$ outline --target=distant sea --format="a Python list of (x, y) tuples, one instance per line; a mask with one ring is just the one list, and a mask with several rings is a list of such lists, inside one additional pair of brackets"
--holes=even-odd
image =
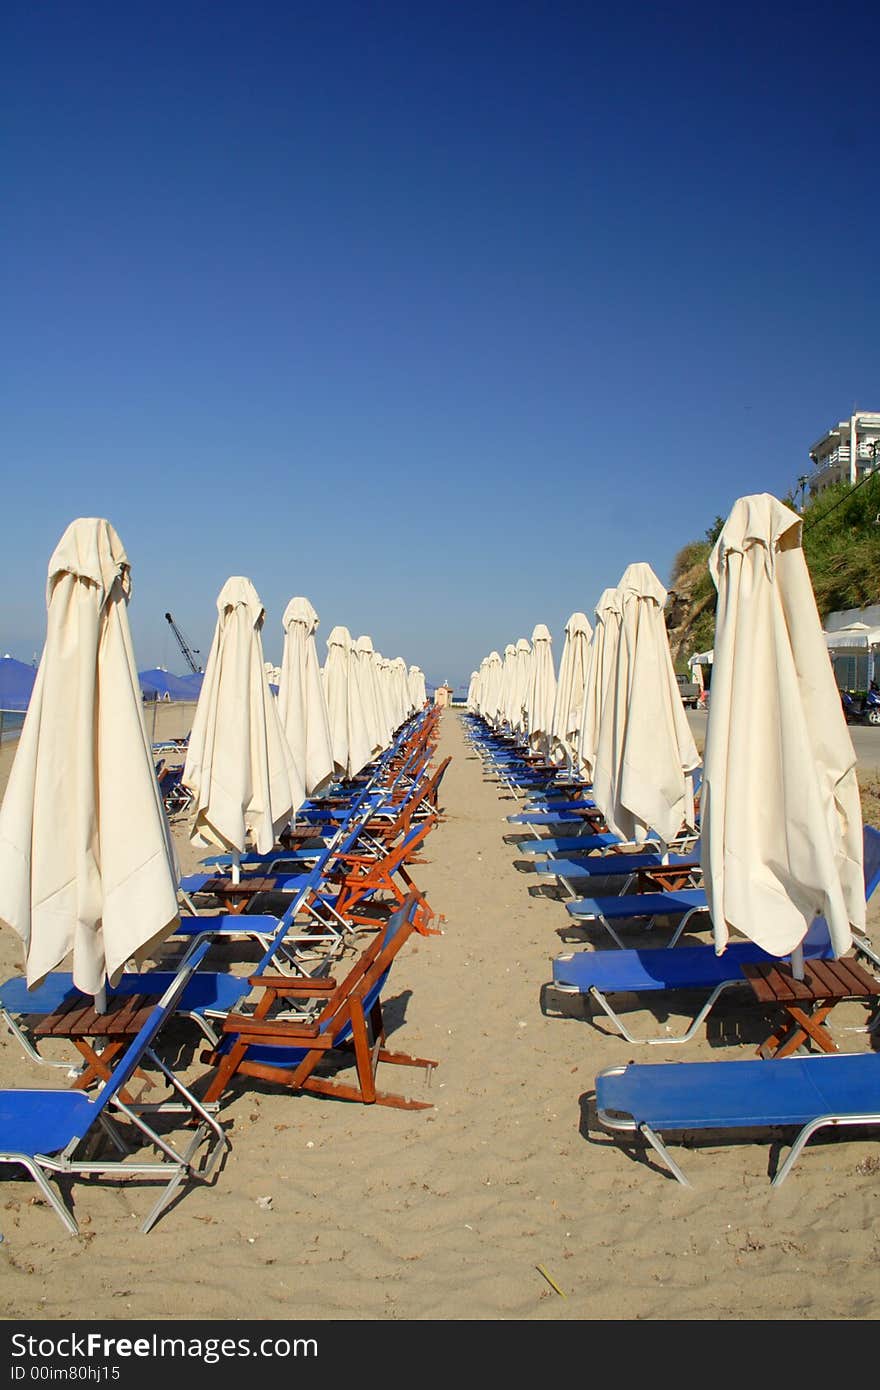
[(0, 714), (0, 741), (5, 742), (10, 739), (17, 738), (23, 725), (25, 717), (25, 713), (4, 712)]

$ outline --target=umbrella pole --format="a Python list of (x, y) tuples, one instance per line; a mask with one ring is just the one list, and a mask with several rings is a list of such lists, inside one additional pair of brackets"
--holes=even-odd
[(94, 996), (94, 1008), (96, 1014), (102, 1014), (106, 1013), (107, 1007), (107, 1002), (106, 985), (103, 985), (100, 989)]
[(804, 980), (804, 965), (803, 946), (800, 944), (791, 951), (791, 966), (793, 980)]
[(241, 857), (239, 849), (233, 849), (231, 859), (231, 878), (233, 884), (239, 884), (241, 880)]

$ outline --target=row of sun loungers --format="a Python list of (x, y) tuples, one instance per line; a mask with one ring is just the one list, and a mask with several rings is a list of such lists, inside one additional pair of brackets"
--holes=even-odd
[[(141, 1175), (164, 1185), (140, 1229), (148, 1232), (185, 1182), (213, 1179), (230, 1144), (223, 1123), (223, 1105), (252, 1078), (295, 1092), (408, 1109), (426, 1108), (429, 1100), (383, 1089), (379, 1075), (393, 1067), (415, 1068), (428, 1079), (436, 1063), (386, 1048), (381, 995), (394, 960), (411, 935), (430, 936), (441, 931), (438, 918), (411, 875), (427, 836), (443, 816), (438, 794), (448, 760), (435, 766), (437, 711), (427, 705), (408, 721), (389, 750), (359, 777), (298, 810), (295, 822), (268, 856), (244, 855), (235, 874), (227, 856), (215, 855), (181, 883), (181, 918), (176, 933), (165, 944), (172, 958), (146, 970), (124, 972), (98, 1015), (94, 1000), (75, 989), (70, 973), (54, 972), (30, 992), (18, 976), (0, 986), (0, 1015), (32, 1062), (68, 1071), (72, 1088), (0, 1091), (4, 1162), (28, 1173), (69, 1231), (76, 1233), (78, 1223), (52, 1177)], [(192, 1021), (207, 1071), (185, 1085), (162, 1043), (171, 1021)], [(215, 967), (216, 946), (232, 941), (251, 943), (257, 955), (243, 975)], [(98, 1140), (110, 1140), (110, 1156), (97, 1153)], [(79, 1053), (79, 1068), (71, 1066), (70, 1043)]]
[[(507, 824), (530, 832), (515, 843), (542, 883), (558, 883), (571, 927), (582, 948), (558, 954), (552, 963), (552, 978), (540, 987), (544, 1014), (562, 1016), (573, 997), (591, 1001), (604, 1024), (631, 1044), (658, 1045), (685, 1044), (694, 1038), (721, 996), (746, 991), (744, 1006), (754, 1003), (743, 968), (775, 961), (750, 940), (733, 941), (721, 955), (697, 938), (712, 925), (700, 871), (699, 834), (684, 834), (675, 846), (626, 845), (608, 831), (590, 797), (590, 789), (575, 782), (475, 716), (466, 716), (468, 739), (504, 795), (524, 799), (524, 808), (506, 817)], [(796, 1131), (787, 1159), (774, 1174), (774, 1185), (782, 1184), (807, 1142), (820, 1130), (880, 1126), (880, 1060), (875, 1053), (807, 1053), (802, 1045), (796, 1054), (775, 1059), (618, 1065), (597, 1074), (593, 1100), (597, 1124), (621, 1139), (640, 1139), (654, 1150), (672, 1176), (687, 1186), (688, 1180), (663, 1138), (712, 1133)], [(634, 999), (638, 1011), (671, 1001), (698, 1001), (688, 1024), (679, 1032), (646, 1033), (628, 1021)], [(880, 830), (864, 827), (865, 894), (869, 900), (880, 882)], [(804, 942), (804, 959), (818, 971), (831, 956), (830, 941), (819, 917)], [(880, 974), (880, 960), (868, 940), (856, 937), (852, 959), (868, 969), (874, 982)], [(860, 1031), (878, 1032), (877, 993), (868, 983), (864, 1002), (875, 1011)], [(597, 928), (604, 936), (599, 945), (589, 939)], [(636, 947), (626, 941), (638, 932), (643, 938)]]

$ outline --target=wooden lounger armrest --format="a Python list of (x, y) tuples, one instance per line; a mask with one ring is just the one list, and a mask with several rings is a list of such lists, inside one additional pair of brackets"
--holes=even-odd
[(317, 1024), (308, 1025), (284, 1020), (263, 1020), (240, 1014), (229, 1014), (223, 1021), (223, 1033), (233, 1033), (239, 1036), (243, 1042), (274, 1038), (293, 1044), (301, 1042), (328, 1048), (332, 1046), (330, 1038), (326, 1035), (320, 1035)]
[(294, 977), (273, 973), (266, 973), (248, 977), (248, 983), (253, 987), (267, 987), (279, 993), (298, 994), (308, 996), (332, 992), (337, 986), (336, 980), (331, 977), (317, 979)]

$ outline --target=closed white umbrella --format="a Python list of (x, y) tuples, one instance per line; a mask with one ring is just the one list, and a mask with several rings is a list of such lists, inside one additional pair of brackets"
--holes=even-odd
[(594, 610), (595, 622), (590, 648), (578, 745), (578, 759), (584, 775), (589, 782), (593, 779), (597, 753), (602, 710), (610, 674), (614, 668), (621, 616), (620, 595), (616, 588), (605, 588)]
[(520, 738), (524, 738), (526, 733), (526, 709), (532, 660), (532, 644), (525, 638), (519, 638), (516, 644), (516, 663), (512, 702), (512, 731)]
[(501, 657), (497, 651), (493, 649), (487, 659), (484, 717), (495, 726), (499, 725), (502, 715), (501, 707), (502, 693), (502, 682), (503, 670)]
[(551, 634), (545, 624), (536, 624), (532, 634), (532, 656), (526, 705), (526, 722), (529, 745), (533, 749), (544, 753), (548, 752), (556, 691), (556, 676), (553, 662)]
[(478, 670), (475, 691), (476, 704), (475, 708), (482, 718), (486, 719), (486, 695), (488, 680), (488, 655), (482, 659)]
[(393, 660), (388, 658), (382, 658), (381, 672), (382, 670), (386, 707), (388, 711), (390, 727), (393, 734), (398, 729), (401, 719), (397, 671)]
[(733, 507), (710, 558), (710, 570), (719, 592), (702, 798), (701, 856), (717, 951), (721, 954), (734, 927), (776, 957), (797, 951), (815, 916), (826, 918), (835, 955), (844, 953), (866, 921), (862, 858), (862, 819), (855, 758), (827, 651), (801, 543), (801, 518), (768, 493), (740, 498)]
[(378, 652), (374, 652), (374, 669), (376, 677), (376, 688), (380, 715), (383, 729), (387, 729), (387, 740), (390, 745), (396, 729), (393, 708), (393, 677), (391, 669), (391, 663)]
[(504, 648), (502, 655), (502, 666), (500, 708), (501, 722), (512, 730), (515, 711), (516, 679), (516, 651), (514, 643), (509, 643)]
[(666, 591), (649, 565), (639, 563), (628, 566), (618, 586), (621, 617), (615, 659), (604, 697), (593, 777), (593, 795), (611, 830), (625, 840), (640, 843), (652, 835), (666, 845), (686, 827), (695, 828), (692, 772), (699, 766), (699, 756), (687, 720), (675, 677), (664, 617)]
[(479, 671), (472, 671), (470, 676), (467, 694), (466, 705), (467, 709), (471, 712), (478, 712), (479, 704)]
[(592, 629), (585, 614), (579, 611), (571, 614), (565, 628), (565, 641), (560, 662), (551, 732), (551, 756), (558, 762), (567, 762), (571, 768), (577, 761), (577, 749), (583, 711)]
[(427, 698), (425, 675), (417, 665), (413, 664), (409, 666), (408, 677), (408, 686), (412, 710), (420, 710), (426, 702)]
[(404, 723), (412, 712), (409, 694), (407, 676), (407, 665), (402, 657), (396, 657), (392, 662), (397, 718), (397, 727)]
[(359, 691), (349, 630), (343, 626), (335, 626), (327, 638), (327, 658), (323, 671), (323, 676), (329, 716), (334, 762), (339, 775), (350, 779), (357, 775), (371, 759), (371, 745)]
[(104, 1007), (105, 981), (115, 982), (129, 959), (142, 960), (178, 926), (178, 866), (157, 783), (127, 616), (131, 569), (119, 535), (105, 519), (79, 518), (66, 529), (49, 563), (47, 594), (47, 636), (0, 814), (0, 915), (24, 941), (27, 984), (32, 988), (71, 954), (74, 984)]
[(270, 689), (264, 663), (261, 635), (266, 612), (250, 579), (235, 575), (227, 580), (217, 598), (218, 617), (190, 736), (182, 781), (193, 793), (194, 819), (190, 838), (195, 845), (223, 848), (234, 855), (234, 865), (249, 841), (259, 853), (268, 853), (280, 832), (305, 799), (305, 789), (280, 718), (277, 702)]
[(369, 635), (360, 635), (353, 645), (354, 660), (353, 664), (359, 687), (359, 692), (371, 748), (371, 757), (377, 756), (391, 742), (391, 730), (386, 718), (379, 690), (374, 648)]
[(278, 709), (287, 739), (307, 795), (319, 795), (333, 779), (334, 767), (328, 710), (316, 645), (315, 634), (319, 625), (319, 617), (309, 599), (299, 596), (291, 599), (283, 616), (284, 644), (278, 694)]

